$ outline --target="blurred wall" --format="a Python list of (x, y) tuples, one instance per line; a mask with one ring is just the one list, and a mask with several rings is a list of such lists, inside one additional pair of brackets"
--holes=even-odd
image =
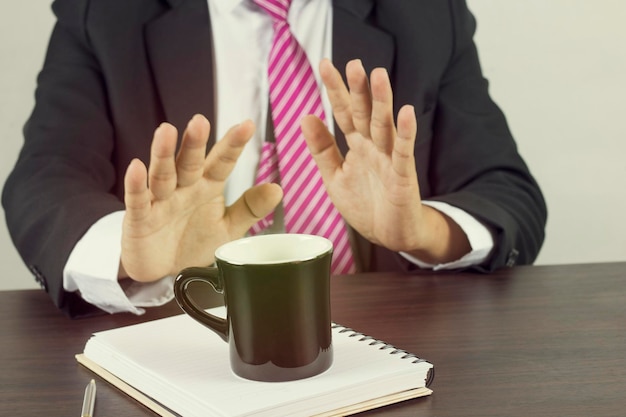
[[(55, 20), (50, 9), (51, 0), (28, 0), (26, 1), (0, 1), (0, 181), (3, 184), (14, 164), (22, 143), (22, 127), (34, 104), (34, 91), (38, 72), (42, 65), (49, 36)], [(0, 289), (39, 288), (31, 274), (22, 262), (9, 237), (2, 210), (0, 221)]]

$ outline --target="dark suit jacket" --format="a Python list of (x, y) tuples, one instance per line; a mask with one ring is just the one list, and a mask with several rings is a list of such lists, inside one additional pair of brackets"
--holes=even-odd
[[(57, 18), (36, 93), (36, 106), (24, 129), (25, 143), (17, 163), (3, 190), (3, 202), (10, 231), (22, 258), (58, 306), (72, 315), (82, 314), (86, 307), (78, 295), (65, 293), (62, 286), (62, 269), (75, 243), (96, 220), (113, 211), (123, 209), (123, 172), (134, 156), (149, 161), (149, 146), (155, 127), (164, 119), (182, 128), (194, 113), (202, 113), (214, 121), (214, 96), (210, 25), (206, 0), (58, 0), (52, 5)], [(476, 25), (463, 0), (335, 0), (333, 4), (333, 61), (339, 69), (351, 58), (361, 58), (367, 70), (380, 66), (387, 68), (392, 79), (396, 112), (402, 104), (414, 104), (418, 117), (419, 131), (415, 152), (422, 199), (440, 200), (462, 208), (486, 224), (494, 232), (495, 248), (487, 263), (473, 269), (484, 271), (534, 260), (543, 241), (546, 209), (540, 190), (519, 155), (503, 115), (489, 97), (487, 82), (482, 76), (472, 36)], [(386, 270), (410, 268), (397, 255), (359, 239), (359, 252), (363, 270)], [(338, 141), (345, 151), (345, 140), (339, 132)]]

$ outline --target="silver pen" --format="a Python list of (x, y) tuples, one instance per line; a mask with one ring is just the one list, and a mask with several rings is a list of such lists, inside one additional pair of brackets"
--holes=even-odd
[(81, 417), (93, 417), (94, 407), (95, 403), (96, 389), (95, 379), (91, 379), (91, 380), (86, 387), (84, 397), (81, 415)]

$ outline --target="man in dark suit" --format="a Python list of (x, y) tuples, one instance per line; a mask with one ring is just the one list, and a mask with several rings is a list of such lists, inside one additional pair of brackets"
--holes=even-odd
[[(255, 124), (247, 120), (229, 129), (209, 125), (229, 111), (224, 109), (240, 95), (224, 95), (239, 80), (246, 85), (246, 75), (227, 83), (228, 73), (219, 67), (221, 55), (237, 62), (260, 49), (253, 45), (242, 54), (229, 53), (230, 37), (261, 15), (245, 0), (136, 0), (58, 0), (52, 5), (58, 19), (39, 80), (35, 108), (25, 127), (25, 143), (17, 163), (4, 188), (2, 200), (11, 234), (23, 259), (59, 307), (73, 316), (92, 313), (94, 304), (106, 311), (138, 311), (120, 306), (141, 292), (136, 282), (169, 282), (162, 279), (183, 267), (211, 263), (215, 246), (243, 235), (253, 223), (280, 203), (281, 189), (273, 184), (250, 188), (250, 180), (241, 181), (247, 191), (224, 200), (224, 193), (237, 189), (237, 176), (228, 176), (246, 163), (235, 164), (253, 141), (263, 140), (265, 113), (257, 110), (268, 105), (262, 99), (253, 106)], [(305, 117), (302, 127), (333, 202), (352, 229), (358, 268), (363, 271), (448, 267), (488, 271), (534, 260), (543, 242), (546, 210), (541, 192), (518, 153), (501, 111), (490, 99), (472, 39), (475, 23), (464, 1), (294, 0), (293, 31), (320, 27), (301, 35), (309, 58), (329, 56), (318, 68), (337, 122), (329, 131), (315, 118)], [(87, 256), (95, 235), (99, 243), (108, 228), (120, 230), (122, 245), (105, 266), (93, 261), (78, 280), (67, 268)], [(92, 275), (93, 265), (120, 280), (125, 296)], [(162, 287), (147, 298), (166, 300), (172, 295)], [(475, 235), (487, 240), (483, 253), (465, 258), (477, 251)], [(232, 68), (233, 73), (245, 72), (247, 64)], [(335, 67), (346, 71), (347, 87)], [(253, 31), (240, 44), (255, 40)], [(187, 126), (180, 138), (175, 127)], [(228, 19), (241, 22), (235, 29)]]

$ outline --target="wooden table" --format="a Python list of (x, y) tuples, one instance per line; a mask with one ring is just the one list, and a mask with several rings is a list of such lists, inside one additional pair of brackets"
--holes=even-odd
[[(432, 396), (368, 412), (364, 416), (554, 416), (626, 416), (626, 263), (562, 266), (520, 267), (503, 270), (491, 275), (435, 273), (408, 276), (395, 274), (367, 274), (334, 278), (332, 288), (333, 320), (426, 358), (435, 365), (436, 373)], [(151, 309), (142, 318), (127, 314), (70, 320), (57, 311), (43, 291), (28, 290), (0, 292), (0, 416), (79, 416), (85, 384), (95, 375), (75, 363), (74, 354), (80, 352), (92, 332), (181, 313), (174, 303)], [(97, 377), (98, 386), (96, 416), (149, 416), (154, 414)]]

